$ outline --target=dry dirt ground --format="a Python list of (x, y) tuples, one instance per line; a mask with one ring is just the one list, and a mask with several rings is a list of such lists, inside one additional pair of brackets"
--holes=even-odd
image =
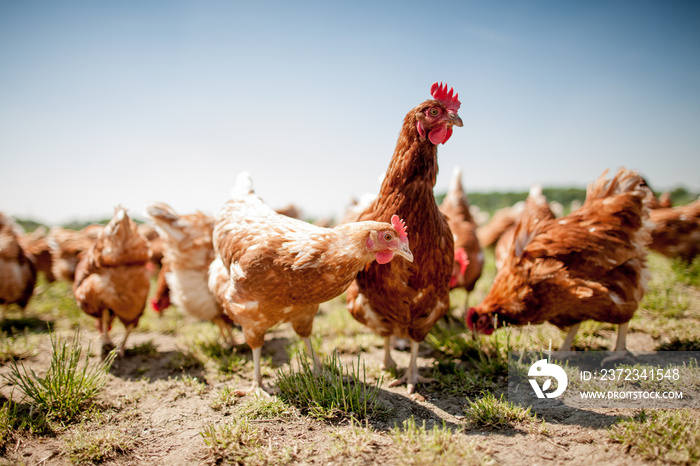
[[(419, 391), (426, 401), (408, 397), (405, 386), (388, 387), (393, 375), (380, 370), (383, 353), (380, 337), (362, 335), (362, 328), (358, 327), (350, 345), (343, 344), (348, 339), (324, 337), (313, 340), (325, 355), (338, 348), (344, 364), (356, 363), (360, 354), (370, 383), (383, 376), (378, 402), (385, 408), (381, 415), (370, 418), (361, 430), (346, 418), (322, 420), (289, 405), (285, 412), (270, 418), (253, 419), (249, 422), (262, 432), (265, 444), (256, 462), (304, 464), (415, 464), (423, 461), (408, 448), (400, 449), (390, 435), (393, 428), (412, 418), (429, 429), (436, 425), (449, 427), (476, 455), (477, 463), (494, 464), (560, 465), (597, 464), (625, 465), (652, 464), (610, 439), (609, 428), (620, 419), (637, 413), (635, 409), (544, 409), (535, 413), (545, 424), (528, 422), (496, 430), (473, 427), (464, 422), (468, 398), (475, 400), (481, 395), (458, 396), (451, 390), (431, 384), (421, 386)], [(187, 317), (171, 318), (168, 324), (160, 324), (157, 317), (150, 315), (130, 337), (126, 357), (116, 360), (98, 397), (96, 408), (79, 421), (42, 435), (17, 434), (5, 448), (0, 464), (53, 465), (71, 464), (69, 444), (77, 438), (101, 432), (114, 432), (128, 439), (128, 446), (109, 455), (101, 464), (128, 465), (181, 465), (217, 463), (216, 457), (204, 442), (203, 431), (210, 425), (221, 426), (237, 418), (255, 400), (252, 395), (238, 398), (229, 406), (214, 406), (224, 387), (245, 388), (252, 379), (252, 355), (247, 348), (236, 349), (243, 357), (241, 367), (236, 371), (223, 373), (215, 367), (194, 359), (193, 341), (204, 333), (217, 336), (213, 325), (195, 322)], [(268, 332), (263, 350), (265, 382), (274, 387), (278, 370), (290, 364), (290, 349), (302, 346), (287, 323)], [(43, 373), (52, 354), (48, 334), (39, 332), (38, 350), (21, 362)], [(434, 365), (445, 359), (445, 355), (423, 343), (419, 363), (423, 374), (429, 376)], [(93, 343), (93, 360), (98, 361), (99, 337), (90, 318), (82, 316), (79, 324), (83, 341)], [(632, 350), (654, 350), (657, 342), (648, 333), (631, 332), (627, 346)], [(326, 303), (317, 318), (316, 331), (324, 335), (324, 315), (330, 312)], [(395, 351), (394, 356), (400, 368), (406, 368), (409, 357), (406, 351)], [(0, 402), (10, 397), (13, 391), (0, 378)], [(112, 334), (116, 343), (121, 340), (123, 327), (116, 323)], [(609, 342), (613, 339), (614, 331), (602, 329), (598, 335)], [(0, 375), (7, 374), (11, 367), (7, 363), (0, 365)], [(453, 456), (450, 463), (473, 464), (473, 458), (455, 461)], [(500, 379), (496, 394), (503, 393), (507, 385)], [(71, 335), (69, 326), (59, 333)], [(691, 412), (700, 420), (700, 409)], [(169, 309), (167, 313), (178, 314), (177, 310)]]

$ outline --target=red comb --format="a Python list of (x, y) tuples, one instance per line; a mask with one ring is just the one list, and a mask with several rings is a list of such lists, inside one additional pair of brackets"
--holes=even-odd
[(456, 112), (460, 109), (461, 103), (458, 99), (458, 94), (452, 92), (454, 92), (452, 88), (449, 89), (449, 92), (446, 84), (440, 83), (435, 82), (431, 88), (431, 94), (434, 99), (440, 101), (448, 110)]
[(391, 218), (391, 223), (394, 228), (399, 234), (401, 241), (405, 243), (408, 242), (408, 238), (404, 221), (400, 219), (398, 215), (393, 215)]

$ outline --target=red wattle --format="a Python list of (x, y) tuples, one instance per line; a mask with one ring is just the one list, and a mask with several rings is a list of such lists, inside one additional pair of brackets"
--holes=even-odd
[(437, 145), (441, 143), (444, 143), (449, 136), (447, 136), (448, 128), (444, 125), (442, 125), (430, 131), (429, 136), (430, 141), (434, 144)]
[(452, 127), (448, 127), (447, 131), (447, 135), (446, 136), (442, 142), (442, 144), (445, 144), (450, 138), (453, 132), (453, 128)]
[(376, 253), (376, 261), (380, 264), (385, 264), (389, 262), (393, 259), (394, 253), (391, 251), (381, 251)]

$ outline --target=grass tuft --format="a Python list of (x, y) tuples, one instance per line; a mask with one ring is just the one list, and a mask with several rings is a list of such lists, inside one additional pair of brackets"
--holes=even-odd
[(237, 413), (237, 415), (243, 418), (251, 420), (254, 419), (277, 419), (289, 417), (291, 414), (291, 408), (281, 400), (275, 397), (271, 398), (265, 397), (252, 397)]
[(536, 420), (536, 416), (531, 413), (531, 407), (525, 408), (516, 405), (504, 399), (504, 395), (497, 399), (491, 392), (486, 392), (482, 398), (475, 401), (469, 400), (469, 406), (465, 407), (466, 421), (470, 427), (478, 427), (490, 429), (500, 429), (514, 426), (516, 424), (531, 420)]
[(2, 375), (10, 384), (18, 387), (31, 402), (33, 408), (45, 413), (47, 417), (61, 422), (73, 420), (93, 399), (106, 382), (106, 378), (116, 354), (113, 350), (105, 360), (92, 364), (89, 361), (91, 345), (83, 352), (79, 331), (75, 331), (72, 340), (66, 340), (51, 334), (52, 355), (48, 371), (43, 377), (36, 374), (33, 369), (28, 369), (22, 364), (12, 361), (9, 375)]
[(35, 340), (33, 337), (31, 341), (26, 328), (24, 332), (16, 334), (7, 334), (6, 332), (0, 331), (0, 364), (2, 364), (12, 360), (24, 359), (35, 355), (37, 351), (36, 344), (31, 342)]
[(348, 368), (341, 363), (338, 355), (335, 351), (325, 362), (323, 374), (317, 378), (314, 374), (312, 364), (302, 353), (297, 353), (297, 359), (299, 368), (298, 372), (293, 372), (291, 368), (287, 371), (283, 369), (279, 371), (277, 386), (280, 392), (279, 397), (315, 417), (327, 419), (349, 417), (360, 419), (380, 413), (381, 407), (378, 403), (378, 395), (381, 378), (373, 385), (368, 385), (366, 381), (364, 365), (361, 366), (359, 355), (357, 365), (353, 364)]
[(697, 287), (700, 287), (700, 256), (694, 258), (693, 262), (689, 264), (679, 259), (672, 259), (670, 262), (674, 275), (675, 280), (685, 284)]
[(634, 417), (623, 420), (611, 427), (609, 433), (611, 439), (626, 446), (629, 451), (647, 460), (665, 464), (686, 465), (695, 465), (700, 463), (700, 434), (695, 420), (688, 410), (655, 410), (648, 412), (643, 410)]
[(65, 443), (65, 451), (71, 463), (79, 465), (91, 465), (115, 458), (117, 455), (126, 453), (133, 449), (136, 443), (132, 435), (122, 430), (106, 430), (95, 432), (91, 432), (86, 429), (80, 429), (68, 438)]
[(273, 447), (261, 430), (251, 425), (247, 419), (239, 419), (230, 423), (224, 424), (209, 424), (200, 433), (211, 457), (218, 464), (234, 464), (259, 465), (268, 464), (288, 464), (294, 459), (290, 448)]
[(214, 395), (210, 405), (211, 408), (216, 411), (220, 411), (226, 408), (231, 407), (235, 405), (237, 400), (237, 396), (234, 389), (229, 386), (224, 386), (222, 389), (217, 391)]
[(436, 423), (430, 430), (426, 429), (425, 419), (421, 426), (416, 425), (416, 420), (412, 417), (403, 422), (401, 427), (395, 427), (390, 431), (389, 436), (399, 451), (397, 457), (400, 464), (416, 465), (433, 464), (446, 464), (477, 465), (484, 464), (486, 459), (476, 452), (476, 442), (469, 442), (463, 435), (455, 433), (444, 425), (439, 427)]
[(494, 379), (481, 376), (477, 371), (467, 370), (460, 364), (458, 364), (453, 361), (445, 361), (434, 364), (432, 372), (432, 377), (436, 379), (437, 383), (427, 387), (434, 390), (447, 393), (456, 396), (464, 396), (473, 395), (495, 388), (496, 385)]

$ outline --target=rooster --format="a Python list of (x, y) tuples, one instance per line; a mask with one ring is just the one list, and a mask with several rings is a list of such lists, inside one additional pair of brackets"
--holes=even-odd
[(208, 289), (208, 270), (215, 256), (212, 240), (215, 219), (201, 212), (188, 215), (180, 215), (169, 205), (162, 203), (152, 203), (146, 207), (146, 214), (153, 223), (165, 245), (163, 253), (166, 260), (164, 277), (167, 284), (169, 298), (182, 310), (199, 319), (213, 322), (219, 327), (222, 337), (230, 343), (234, 343), (231, 327), (232, 323), (215, 297)]
[(619, 325), (615, 351), (625, 351), (628, 324), (644, 294), (649, 275), (646, 266), (646, 246), (650, 240), (649, 205), (651, 192), (637, 172), (621, 168), (611, 181), (606, 179), (607, 171), (595, 182), (588, 186), (585, 204), (578, 210), (562, 218), (539, 221), (527, 216), (519, 223), (502, 268), (498, 271), (491, 289), (481, 304), (469, 310), (466, 321), (468, 327), (477, 333), (491, 334), (499, 324), (520, 325), (549, 322), (563, 329), (569, 326), (569, 331), (559, 350), (569, 350), (581, 322), (590, 319)]
[(12, 218), (0, 212), (0, 306), (2, 310), (0, 316), (4, 321), (6, 309), (9, 304), (17, 304), (23, 311), (32, 296), (36, 280), (36, 271), (31, 256), (25, 253), (18, 241), (19, 228)]
[(654, 225), (651, 235), (652, 239), (650, 249), (669, 257), (678, 257), (688, 263), (692, 263), (694, 259), (700, 252), (700, 199), (689, 204), (675, 207), (659, 208), (651, 210), (650, 217)]
[(453, 172), (453, 176), (450, 187), (439, 208), (446, 217), (454, 238), (455, 257), (452, 274), (449, 284), (450, 290), (460, 287), (465, 289), (467, 293), (465, 304), (469, 302), (469, 294), (474, 288), (483, 271), (484, 257), (476, 233), (477, 226), (470, 212), (470, 206), (461, 182), (462, 172), (460, 167), (456, 167)]
[[(524, 206), (519, 213), (518, 222), (525, 218), (534, 224), (544, 220), (554, 219), (555, 215), (549, 205), (540, 185), (534, 184), (531, 188), (528, 196), (523, 205)], [(496, 268), (500, 269), (510, 246), (512, 244), (517, 224), (516, 223), (504, 232), (497, 241), (495, 248), (495, 258)]]
[(149, 272), (147, 266), (150, 256), (150, 250), (148, 240), (138, 232), (136, 224), (127, 214), (123, 207), (116, 207), (114, 216), (102, 231), (90, 248), (82, 253), (76, 269), (73, 290), (77, 303), (84, 312), (98, 319), (98, 324), (102, 337), (103, 356), (113, 345), (108, 334), (114, 317), (118, 317), (125, 327), (125, 334), (118, 353), (124, 357), (127, 339), (131, 331), (136, 327), (144, 309), (150, 286)]
[(393, 214), (398, 215), (408, 223), (415, 263), (399, 260), (386, 264), (373, 264), (358, 274), (356, 281), (349, 289), (347, 295), (348, 310), (354, 318), (383, 337), (385, 343), (384, 368), (395, 368), (396, 364), (391, 356), (391, 337), (410, 339), (411, 357), (408, 369), (402, 377), (392, 382), (390, 387), (406, 383), (408, 392), (413, 393), (417, 383), (432, 381), (419, 376), (417, 366), (418, 347), (436, 322), (449, 310), (449, 284), (454, 262), (454, 240), (446, 219), (440, 212), (433, 193), (438, 171), (437, 145), (446, 143), (452, 135), (453, 127), (464, 125), (458, 114), (460, 103), (456, 94), (445, 85), (434, 83), (431, 89), (432, 99), (424, 102), (408, 112), (405, 117), (395, 150), (377, 197), (357, 220), (388, 221)]
[[(250, 392), (264, 390), (260, 369), (261, 349), (266, 331), (272, 326), (282, 322), (290, 322), (295, 331), (303, 340), (309, 352), (313, 355), (310, 339), (313, 321), (320, 304), (343, 293), (361, 269), (371, 262), (390, 263), (396, 254), (409, 261), (413, 260), (404, 226), (396, 215), (391, 223), (367, 222), (344, 224), (331, 229), (320, 227), (276, 213), (254, 194), (249, 174), (245, 171), (238, 178), (233, 197), (222, 209), (214, 229), (213, 242), (217, 257), (210, 269), (209, 286), (234, 321), (241, 325), (246, 342), (253, 349), (254, 367), (254, 384), (250, 390), (238, 391), (240, 395)], [(320, 368), (318, 358), (314, 357), (315, 369)]]

